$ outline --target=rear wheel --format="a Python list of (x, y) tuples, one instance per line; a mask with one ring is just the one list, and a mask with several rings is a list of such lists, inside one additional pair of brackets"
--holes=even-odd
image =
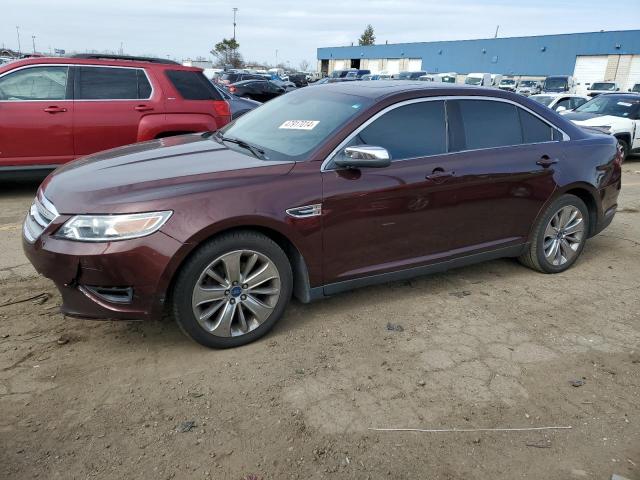
[(254, 232), (249, 231), (223, 235), (204, 244), (187, 262), (178, 275), (173, 292), (173, 309), (175, 318), (183, 332), (200, 344), (214, 348), (226, 348), (242, 345), (255, 340), (266, 334), (283, 314), (292, 292), (292, 278), (291, 267), (285, 254), (279, 246), (269, 238)]
[(544, 273), (558, 273), (566, 270), (573, 265), (583, 250), (589, 230), (589, 219), (588, 210), (584, 202), (574, 195), (566, 194), (552, 203), (538, 221), (535, 227), (531, 244), (527, 247), (527, 251), (519, 258), (520, 262), (529, 267)]

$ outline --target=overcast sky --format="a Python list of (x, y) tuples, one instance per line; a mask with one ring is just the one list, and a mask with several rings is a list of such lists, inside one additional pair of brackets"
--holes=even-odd
[(640, 28), (640, 0), (619, 0), (611, 4), (600, 0), (331, 0), (235, 0), (2, 0), (0, 10), (0, 44), (17, 49), (16, 25), (20, 26), (22, 51), (32, 49), (32, 35), (36, 35), (36, 49), (45, 52), (57, 47), (69, 51), (118, 50), (122, 41), (127, 54), (169, 56), (178, 60), (200, 56), (210, 57), (209, 51), (216, 42), (223, 38), (232, 36), (232, 7), (238, 7), (237, 38), (245, 60), (275, 63), (277, 48), (279, 61), (289, 61), (292, 67), (297, 67), (303, 58), (315, 66), (316, 47), (348, 45), (356, 41), (368, 23), (373, 25), (378, 43), (385, 43), (481, 38), (492, 37), (498, 24), (500, 37)]

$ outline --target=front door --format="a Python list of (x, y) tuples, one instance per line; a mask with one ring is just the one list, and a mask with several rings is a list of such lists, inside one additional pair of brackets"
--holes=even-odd
[(26, 67), (7, 73), (0, 78), (0, 167), (17, 167), (21, 169), (27, 167), (52, 166), (72, 160), (74, 155), (72, 124), (73, 120), (73, 102), (70, 98), (71, 87), (67, 88), (69, 81), (69, 66), (43, 65)]
[[(75, 150), (77, 155), (85, 155), (136, 142), (138, 138), (138, 130), (141, 119), (146, 115), (163, 112), (156, 111), (160, 102), (153, 101), (151, 85), (142, 69), (132, 68), (88, 66), (80, 66), (76, 68), (75, 83), (75, 101), (74, 124)], [(156, 91), (155, 96), (160, 96)]]
[(323, 173), (323, 237), (324, 283), (332, 283), (413, 265), (416, 259), (442, 249), (447, 242), (440, 235), (434, 218), (435, 212), (431, 198), (433, 185), (427, 178), (429, 161), (446, 153), (446, 138), (444, 101), (408, 103), (382, 114), (351, 139), (346, 146), (361, 144), (382, 146), (388, 150), (392, 158), (391, 166), (384, 168), (363, 168), (358, 170), (338, 169), (329, 162)]

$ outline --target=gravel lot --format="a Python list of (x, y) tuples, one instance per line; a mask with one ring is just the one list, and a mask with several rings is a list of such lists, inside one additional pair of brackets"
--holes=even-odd
[[(640, 157), (625, 163), (620, 211), (610, 228), (588, 243), (580, 262), (565, 274), (551, 276), (535, 273), (510, 260), (496, 261), (429, 277), (358, 290), (311, 305), (293, 304), (284, 318), (265, 339), (239, 349), (213, 352), (188, 341), (168, 319), (145, 323), (84, 321), (65, 318), (57, 311), (60, 299), (52, 283), (37, 276), (21, 252), (20, 225), (37, 185), (0, 185), (0, 478), (255, 479), (315, 478), (343, 479), (542, 479), (609, 479), (613, 473), (640, 480)], [(563, 430), (425, 433), (372, 431), (374, 427), (445, 429), (510, 428), (571, 425)], [(3, 306), (44, 292), (49, 296)], [(389, 322), (403, 328), (388, 329)]]

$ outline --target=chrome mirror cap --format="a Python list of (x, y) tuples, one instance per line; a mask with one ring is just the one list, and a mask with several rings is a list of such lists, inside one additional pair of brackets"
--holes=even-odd
[(334, 160), (337, 166), (351, 168), (361, 168), (365, 167), (378, 168), (389, 166), (391, 162), (391, 157), (388, 151), (383, 147), (368, 145), (359, 145), (345, 148), (344, 153), (344, 157)]

